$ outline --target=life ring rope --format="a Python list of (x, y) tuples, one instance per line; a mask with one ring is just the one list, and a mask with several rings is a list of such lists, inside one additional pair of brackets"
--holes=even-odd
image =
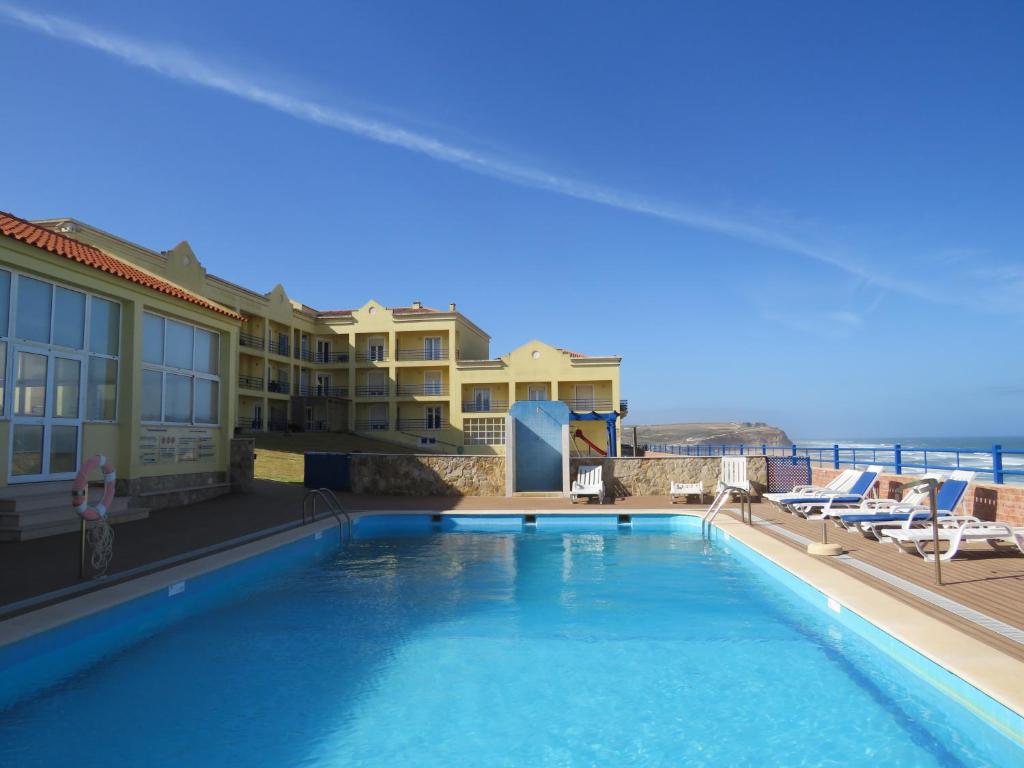
[[(105, 520), (114, 498), (116, 489), (116, 469), (106, 456), (102, 454), (98, 454), (84, 461), (72, 483), (71, 493), (73, 510), (84, 520), (91, 522)], [(103, 476), (104, 484), (104, 490), (101, 500), (94, 505), (90, 505), (88, 499), (88, 475), (96, 469), (100, 470)]]

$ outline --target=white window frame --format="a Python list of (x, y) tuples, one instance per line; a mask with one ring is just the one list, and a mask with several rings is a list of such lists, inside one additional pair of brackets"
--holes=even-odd
[[(529, 401), (544, 401), (549, 399), (546, 384), (529, 384), (527, 393)], [(539, 393), (541, 397), (534, 397), (535, 393)]]
[(423, 346), (424, 360), (442, 360), (443, 336), (427, 336), (423, 338)]
[(506, 420), (503, 416), (496, 417), (468, 418), (463, 421), (464, 433), (464, 441), (466, 445), (506, 445)]
[[(444, 374), (442, 370), (426, 370), (423, 374), (423, 380), (422, 391), (424, 395), (431, 396), (442, 396), (444, 389)], [(428, 381), (428, 376), (431, 377)]]
[[(594, 384), (576, 384), (574, 387), (574, 407), (594, 410), (596, 401), (596, 388)], [(581, 395), (581, 390), (585, 391), (589, 390), (589, 395), (585, 396)], [(581, 405), (581, 401), (589, 401), (589, 405)]]
[[(440, 405), (428, 405), (424, 407), (424, 417), (425, 429), (430, 430), (439, 430), (443, 428), (444, 416), (443, 407)], [(436, 426), (430, 425), (434, 420), (434, 416), (436, 416)], [(436, 411), (436, 414), (431, 414), (432, 411)]]
[[(147, 370), (161, 374), (160, 412), (162, 418), (158, 421), (144, 419), (141, 423), (165, 426), (192, 427), (209, 427), (216, 428), (222, 425), (223, 413), (223, 401), (225, 392), (219, 372), (221, 365), (220, 359), (222, 350), (223, 338), (219, 331), (145, 309), (143, 315), (148, 314), (163, 320), (163, 353), (166, 360), (167, 348), (167, 322), (175, 322), (193, 328), (192, 369), (186, 369), (146, 362), (142, 363), (140, 373), (140, 403), (142, 398), (141, 372)], [(189, 421), (166, 421), (166, 388), (168, 375), (176, 375), (191, 378), (191, 412)], [(218, 339), (218, 374), (211, 374), (195, 370), (196, 338), (195, 330), (201, 330), (212, 334)], [(197, 383), (200, 379), (217, 383), (217, 422), (195, 421)]]
[(475, 387), (473, 391), (473, 402), (478, 412), (486, 412), (490, 411), (492, 398), (491, 393), (491, 387)]
[[(88, 389), (88, 363), (91, 356), (115, 361), (115, 391), (114, 414), (112, 419), (96, 419), (88, 417), (88, 402), (84, 399), (80, 419), (82, 423), (119, 423), (120, 387), (124, 309), (122, 301), (109, 296), (102, 295), (43, 276), (26, 273), (5, 265), (0, 269), (10, 275), (8, 302), (7, 336), (0, 336), (0, 342), (5, 343), (3, 380), (3, 396), (0, 400), (0, 421), (9, 420), (12, 412), (14, 347), (29, 347), (55, 353), (69, 353), (85, 356), (79, 385), (84, 397)], [(16, 312), (19, 279), (23, 277), (50, 285), (51, 289), (49, 342), (21, 339), (16, 336)], [(56, 309), (56, 291), (58, 287), (85, 295), (85, 306), (83, 323), (83, 347), (75, 348), (53, 343), (53, 326)], [(89, 350), (93, 298), (109, 301), (118, 308), (117, 348), (115, 354), (95, 353)]]

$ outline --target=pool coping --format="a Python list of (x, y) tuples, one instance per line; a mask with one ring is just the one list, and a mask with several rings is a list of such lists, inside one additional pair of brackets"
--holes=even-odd
[[(1024, 663), (941, 620), (758, 529), (729, 516), (720, 516), (713, 526), (852, 613), (1017, 714), (1024, 717)], [(336, 520), (330, 517), (128, 580), (0, 621), (0, 648), (56, 628), (275, 549), (339, 526)], [(516, 510), (414, 511), (357, 510), (351, 513), (353, 520), (363, 516), (426, 515), (448, 517), (503, 517), (529, 515), (615, 517), (623, 513), (592, 509), (566, 510), (529, 509), (526, 505)], [(699, 519), (702, 515), (683, 509), (630, 510), (629, 516), (677, 516)]]

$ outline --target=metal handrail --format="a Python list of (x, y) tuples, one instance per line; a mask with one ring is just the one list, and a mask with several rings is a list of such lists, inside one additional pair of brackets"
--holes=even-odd
[[(701, 518), (702, 538), (710, 533), (711, 525), (716, 516), (725, 506), (732, 494), (740, 494), (740, 521), (752, 526), (752, 509), (751, 494), (748, 489), (732, 486), (721, 486), (719, 491), (712, 503)], [(744, 501), (746, 506), (746, 516), (744, 512)]]
[(309, 507), (309, 523), (316, 522), (317, 500), (322, 498), (328, 510), (335, 518), (340, 530), (342, 525), (340, 516), (344, 516), (346, 521), (348, 538), (352, 538), (352, 523), (350, 515), (343, 509), (334, 492), (327, 488), (309, 489), (303, 499), (302, 508), (302, 525), (306, 524), (306, 512)]

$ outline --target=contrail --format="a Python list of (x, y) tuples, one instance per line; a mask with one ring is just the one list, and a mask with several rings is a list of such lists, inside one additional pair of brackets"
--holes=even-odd
[(0, 2), (0, 14), (19, 25), (54, 38), (103, 52), (134, 66), (148, 69), (168, 78), (213, 89), (306, 121), (421, 154), (484, 176), (670, 222), (783, 251), (832, 266), (866, 283), (932, 300), (937, 298), (912, 285), (886, 276), (834, 248), (820, 246), (772, 228), (688, 206), (654, 200), (512, 162), (379, 121), (269, 88), (205, 60), (186, 49), (138, 40), (96, 28), (60, 16), (38, 13)]

